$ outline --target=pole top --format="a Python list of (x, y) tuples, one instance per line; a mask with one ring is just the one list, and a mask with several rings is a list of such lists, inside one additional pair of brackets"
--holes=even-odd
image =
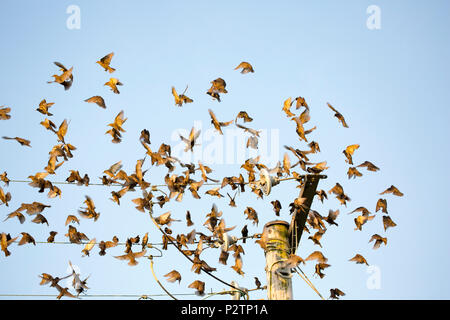
[(266, 228), (273, 225), (284, 225), (288, 227), (291, 225), (287, 222), (282, 220), (274, 220), (269, 222), (264, 225), (264, 228)]

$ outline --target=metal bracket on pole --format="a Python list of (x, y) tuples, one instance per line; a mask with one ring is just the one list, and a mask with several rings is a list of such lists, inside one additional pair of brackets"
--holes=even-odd
[(290, 242), (291, 253), (295, 254), (297, 250), (301, 237), (308, 215), (320, 179), (324, 179), (328, 177), (324, 175), (312, 175), (307, 175), (303, 186), (300, 193), (300, 197), (305, 199), (300, 209), (295, 211), (292, 218), (289, 228)]

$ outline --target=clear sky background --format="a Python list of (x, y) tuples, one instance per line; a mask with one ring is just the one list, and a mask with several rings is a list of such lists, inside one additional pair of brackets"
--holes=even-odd
[[(255, 119), (249, 126), (279, 134), (278, 146), (270, 154), (283, 158), (285, 144), (305, 150), (305, 144), (298, 140), (294, 125), (281, 110), (283, 101), (289, 97), (304, 96), (311, 108), (311, 125), (318, 126), (309, 139), (319, 142), (322, 152), (312, 157), (312, 161), (328, 161), (327, 179), (318, 188), (328, 190), (340, 181), (351, 200), (345, 209), (333, 196), (322, 204), (316, 199), (312, 207), (324, 215), (331, 209), (341, 209), (337, 227), (331, 226), (323, 237), (321, 249), (304, 235), (298, 254), (304, 258), (315, 250), (322, 250), (331, 266), (322, 280), (314, 276), (314, 262), (301, 267), (323, 295), (328, 298), (330, 287), (344, 290), (347, 299), (448, 299), (450, 278), (448, 190), (449, 136), (449, 11), (449, 1), (375, 1), (232, 1), (224, 2), (202, 1), (0, 1), (0, 104), (12, 108), (10, 121), (0, 121), (0, 135), (31, 139), (32, 148), (23, 147), (14, 141), (0, 140), (0, 172), (7, 171), (9, 179), (23, 179), (44, 169), (56, 137), (38, 124), (46, 117), (35, 111), (42, 98), (54, 103), (51, 120), (58, 125), (66, 118), (70, 122), (66, 140), (77, 147), (73, 158), (64, 164), (50, 180), (64, 182), (72, 168), (88, 174), (94, 183), (112, 163), (122, 160), (126, 171), (131, 174), (138, 159), (145, 154), (138, 140), (141, 129), (150, 130), (153, 149), (163, 142), (178, 146), (177, 132), (190, 129), (197, 120), (202, 124), (202, 133), (211, 128), (207, 109), (212, 108), (221, 122), (233, 119), (240, 110), (245, 110)], [(39, 285), (38, 275), (44, 272), (61, 276), (66, 274), (69, 260), (80, 269), (82, 277), (90, 275), (88, 294), (163, 294), (152, 277), (148, 260), (144, 259), (134, 268), (112, 257), (121, 254), (123, 247), (112, 248), (101, 258), (94, 247), (90, 257), (81, 257), (82, 246), (49, 244), (19, 246), (12, 244), (7, 258), (0, 254), (0, 294), (58, 294), (54, 288)], [(112, 188), (96, 187), (61, 186), (62, 198), (49, 199), (24, 183), (11, 183), (8, 188), (1, 183), (3, 189), (12, 193), (11, 206), (0, 205), (0, 217), (5, 217), (23, 203), (39, 201), (52, 206), (43, 213), (51, 226), (32, 224), (30, 216), (22, 226), (15, 218), (0, 223), (0, 230), (15, 236), (26, 230), (38, 241), (45, 241), (50, 230), (58, 230), (57, 241), (66, 241), (65, 217), (83, 206), (85, 194), (92, 197), (101, 216), (97, 222), (83, 219), (77, 229), (98, 240), (109, 240), (116, 234), (120, 240), (149, 232), (151, 242), (161, 242), (161, 235), (146, 214), (136, 211), (130, 200), (140, 196), (139, 192), (126, 194), (119, 205), (109, 200)], [(229, 208), (227, 198), (217, 199), (203, 194), (208, 188), (201, 188), (201, 200), (194, 200), (188, 191), (182, 203), (173, 201), (154, 213), (158, 215), (170, 210), (175, 218), (184, 219), (186, 209), (190, 209), (197, 231), (207, 232), (202, 225), (214, 202), (222, 210), (228, 226), (238, 225), (231, 233), (238, 236), (243, 225), (248, 224), (250, 234), (259, 233), (266, 222), (277, 219), (269, 202), (278, 198), (282, 204), (281, 219), (290, 221), (289, 204), (298, 194), (295, 183), (285, 182), (273, 189), (273, 193), (262, 200), (247, 192), (237, 197), (238, 208)], [(225, 286), (204, 274), (196, 275), (190, 271), (191, 264), (171, 247), (162, 258), (155, 259), (155, 273), (171, 293), (194, 293), (187, 286), (196, 279), (206, 281), (206, 291), (222, 291)], [(251, 239), (244, 247), (244, 277), (231, 270), (234, 260), (230, 256), (227, 267), (218, 263), (219, 251), (207, 249), (203, 257), (210, 265), (218, 268), (217, 275), (251, 290), (255, 275), (265, 284), (264, 253)], [(374, 213), (378, 194), (393, 184), (405, 194), (402, 198), (387, 195), (389, 215), (398, 225), (384, 232), (381, 212), (360, 231), (354, 231), (352, 210), (363, 205)], [(377, 174), (363, 170), (364, 177), (349, 181), (343, 150), (348, 144), (361, 144), (353, 157), (356, 165), (368, 159), (382, 169)], [(111, 77), (94, 62), (110, 52), (115, 52), (111, 65), (118, 70), (112, 75), (124, 83), (118, 96), (102, 85)], [(74, 84), (68, 92), (59, 85), (46, 83), (57, 70), (53, 60), (74, 68)], [(105, 134), (107, 126), (122, 109), (127, 119), (122, 144), (112, 144), (110, 136)], [(347, 261), (359, 252), (380, 272), (380, 289), (370, 289), (366, 284), (371, 275), (366, 266)], [(222, 96), (222, 102), (213, 101), (205, 92), (216, 77), (225, 79), (229, 93)], [(297, 276), (293, 277), (294, 299), (318, 299), (317, 295)], [(216, 178), (238, 174), (240, 163), (211, 163)], [(377, 5), (381, 10), (381, 30), (369, 30), (366, 25), (369, 5)], [(182, 92), (186, 85), (194, 103), (179, 108), (174, 105), (171, 86)], [(81, 28), (72, 30), (66, 27), (69, 5), (78, 5), (81, 11)], [(147, 164), (146, 180), (156, 184), (163, 182), (165, 171)], [(368, 241), (373, 233), (388, 237), (388, 246), (374, 250)], [(345, 117), (350, 127), (344, 130), (325, 102), (331, 102)], [(260, 221), (257, 226), (246, 220), (243, 212), (246, 206), (256, 208)], [(243, 60), (252, 63), (256, 73), (243, 75), (233, 69)], [(106, 99), (107, 110), (82, 101), (94, 95), (101, 95)], [(163, 275), (175, 268), (182, 274), (181, 284), (166, 282)], [(174, 234), (190, 231), (182, 221), (173, 225)], [(252, 299), (266, 298), (266, 292), (257, 291), (251, 294)], [(222, 152), (235, 156), (238, 151), (232, 148)], [(205, 139), (199, 149), (209, 145)]]

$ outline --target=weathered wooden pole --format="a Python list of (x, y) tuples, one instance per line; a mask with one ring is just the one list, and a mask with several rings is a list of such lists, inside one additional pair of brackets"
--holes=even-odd
[(264, 239), (265, 247), (266, 266), (265, 268), (267, 280), (267, 291), (269, 300), (293, 300), (291, 274), (290, 270), (279, 269), (280, 263), (288, 259), (290, 252), (289, 222), (277, 220), (268, 223), (264, 227), (262, 238)]

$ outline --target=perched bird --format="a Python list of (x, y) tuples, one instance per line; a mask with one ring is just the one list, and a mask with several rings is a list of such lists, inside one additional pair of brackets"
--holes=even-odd
[(100, 107), (106, 109), (106, 105), (104, 99), (100, 96), (94, 96), (90, 98), (89, 98), (83, 101), (90, 103), (94, 103), (98, 105)]
[(181, 275), (178, 271), (174, 270), (172, 270), (172, 271), (164, 275), (164, 276), (168, 278), (166, 279), (168, 282), (172, 282), (172, 283), (176, 281), (181, 282)]
[(329, 299), (339, 299), (340, 296), (345, 296), (345, 293), (340, 290), (341, 289), (335, 288), (334, 289), (330, 289), (330, 295)]
[(251, 64), (243, 61), (233, 70), (238, 70), (238, 69), (242, 68), (241, 73), (244, 74), (251, 72), (252, 74), (254, 71), (254, 70)]
[(58, 232), (54, 231), (50, 231), (50, 234), (48, 238), (47, 237), (47, 242), (52, 243), (54, 242), (55, 238), (55, 237)]
[(349, 261), (353, 261), (357, 263), (358, 264), (364, 264), (369, 265), (365, 258), (361, 255), (360, 254), (356, 254), (354, 257), (349, 260)]
[(31, 143), (30, 141), (19, 137), (15, 137), (13, 138), (4, 136), (1, 138), (8, 140), (15, 140), (20, 144), (23, 146), (26, 146), (31, 147), (30, 143)]
[(186, 90), (187, 92), (188, 86), (186, 88), (182, 94), (180, 95), (179, 96), (175, 88), (175, 87), (172, 86), (172, 94), (174, 97), (175, 101), (175, 105), (179, 106), (180, 108), (183, 104), (184, 103), (192, 103), (193, 101), (193, 100), (185, 95)]
[(243, 238), (242, 242), (245, 243), (246, 243), (246, 239), (248, 236), (248, 229), (246, 224), (242, 229), (241, 232), (241, 234)]
[(116, 70), (114, 68), (110, 67), (110, 65), (112, 58), (114, 55), (113, 51), (102, 58), (98, 61), (95, 62), (100, 65), (103, 69), (104, 67), (104, 71), (109, 71), (107, 72), (112, 73)]
[(342, 114), (335, 109), (330, 103), (327, 103), (328, 107), (335, 112), (335, 114), (334, 116), (342, 123), (343, 127), (348, 128), (348, 126), (345, 120), (345, 119)]
[(261, 288), (261, 284), (260, 280), (256, 277), (254, 277), (255, 281), (256, 288), (259, 289)]
[(114, 93), (116, 94), (120, 94), (120, 92), (117, 87), (118, 86), (123, 86), (123, 82), (122, 84), (117, 78), (110, 78), (110, 80), (103, 85), (108, 86), (109, 86)]
[(383, 244), (387, 245), (387, 238), (381, 236), (377, 234), (374, 234), (369, 241), (369, 243), (375, 240), (375, 242), (373, 248), (374, 249), (378, 249), (380, 247), (381, 243), (385, 243)]
[(402, 197), (404, 194), (401, 192), (400, 192), (398, 188), (393, 185), (391, 185), (391, 186), (381, 193), (379, 194), (381, 195), (389, 193), (391, 193), (396, 196)]

